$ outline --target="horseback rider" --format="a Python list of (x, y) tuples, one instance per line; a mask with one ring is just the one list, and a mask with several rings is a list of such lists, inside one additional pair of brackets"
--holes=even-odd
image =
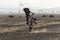
[[(25, 12), (26, 16), (27, 25), (29, 25), (29, 32), (31, 32), (33, 26), (33, 22), (34, 23), (38, 24), (34, 21), (36, 21), (36, 18), (34, 18), (34, 13), (33, 13), (28, 9), (30, 8), (24, 8), (23, 11)], [(32, 15), (31, 16), (31, 14), (32, 14)]]
[(29, 8), (24, 8), (23, 11), (24, 11), (26, 15), (26, 19), (28, 25), (29, 24), (28, 19), (29, 21), (30, 12)]

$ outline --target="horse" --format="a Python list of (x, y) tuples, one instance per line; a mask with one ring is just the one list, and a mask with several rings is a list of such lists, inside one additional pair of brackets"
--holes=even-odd
[(14, 16), (13, 15), (9, 15), (9, 18), (14, 18)]

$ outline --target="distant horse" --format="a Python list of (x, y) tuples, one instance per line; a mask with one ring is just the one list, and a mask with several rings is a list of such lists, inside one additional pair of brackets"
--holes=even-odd
[(10, 20), (10, 24), (13, 24), (14, 21), (12, 21), (14, 17), (13, 15), (9, 15)]
[(42, 15), (42, 17), (48, 17), (46, 15)]
[(14, 18), (14, 16), (13, 15), (9, 15), (9, 18)]
[(54, 15), (50, 15), (49, 17), (56, 17)]

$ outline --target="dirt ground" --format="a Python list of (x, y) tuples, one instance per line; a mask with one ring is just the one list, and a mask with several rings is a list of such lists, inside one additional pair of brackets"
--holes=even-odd
[[(19, 18), (18, 20), (16, 16), (16, 19), (15, 17), (13, 21), (13, 19), (11, 20), (7, 17), (7, 18), (2, 18), (0, 22), (0, 40), (60, 40), (60, 18), (56, 17), (58, 18), (53, 17), (55, 18), (48, 18), (50, 17), (45, 18), (41, 18), (36, 21), (37, 23), (38, 24), (33, 24), (33, 28), (31, 32), (29, 32), (29, 26), (25, 23), (27, 22), (23, 20), (22, 22)], [(8, 20), (6, 19), (8, 18)], [(17, 21), (16, 22), (16, 20), (17, 20)]]

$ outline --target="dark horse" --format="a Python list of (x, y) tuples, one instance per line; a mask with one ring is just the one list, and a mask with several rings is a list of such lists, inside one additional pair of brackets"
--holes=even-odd
[(29, 24), (28, 19), (29, 21), (30, 12), (29, 8), (24, 8), (23, 11), (25, 12), (26, 16), (27, 26)]
[(9, 15), (9, 18), (14, 18), (14, 16), (13, 15)]
[(50, 15), (49, 17), (56, 17), (54, 15)]

